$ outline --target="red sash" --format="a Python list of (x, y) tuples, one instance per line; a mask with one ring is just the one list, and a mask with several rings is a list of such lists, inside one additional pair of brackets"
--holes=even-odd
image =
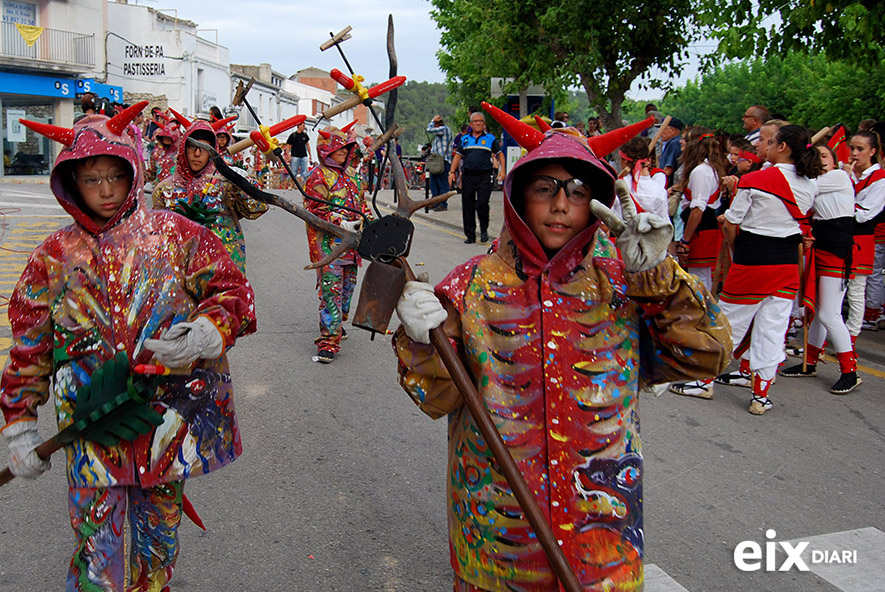
[(734, 304), (752, 305), (762, 301), (767, 297), (772, 296), (792, 300), (797, 294), (800, 279), (797, 265), (791, 264), (767, 265), (745, 265), (733, 263), (726, 278), (720, 300)]
[[(708, 197), (707, 204), (708, 206), (716, 202), (720, 195), (721, 189), (718, 189)], [(692, 200), (692, 191), (687, 187), (683, 189), (683, 193), (690, 204)]]
[(736, 190), (745, 189), (755, 189), (769, 194), (781, 200), (789, 213), (799, 224), (803, 235), (809, 235), (811, 227), (809, 215), (801, 211), (796, 201), (789, 183), (780, 169), (775, 166), (765, 169), (748, 173), (739, 179)]
[(855, 235), (852, 256), (852, 262), (851, 273), (858, 275), (872, 275), (875, 258), (875, 239), (874, 235)]
[(866, 178), (855, 183), (854, 184), (855, 196), (874, 183), (885, 178), (885, 170), (880, 168), (874, 171)]

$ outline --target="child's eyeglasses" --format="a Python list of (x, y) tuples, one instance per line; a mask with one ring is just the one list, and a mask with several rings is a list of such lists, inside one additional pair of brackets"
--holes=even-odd
[(562, 180), (547, 176), (537, 176), (530, 180), (525, 191), (526, 200), (536, 202), (549, 202), (557, 195), (560, 189), (564, 189), (569, 202), (575, 205), (588, 205), (592, 197), (589, 186), (582, 180), (575, 178)]
[(121, 185), (129, 181), (129, 175), (122, 173), (115, 173), (107, 176), (90, 176), (77, 179), (77, 181), (87, 188), (91, 189), (99, 187), (103, 181), (107, 181), (110, 185), (115, 186)]

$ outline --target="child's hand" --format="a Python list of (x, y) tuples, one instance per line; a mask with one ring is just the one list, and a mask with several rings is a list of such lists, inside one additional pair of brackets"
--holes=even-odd
[(615, 189), (620, 202), (623, 217), (623, 221), (611, 210), (595, 199), (590, 202), (591, 211), (617, 236), (616, 245), (620, 250), (628, 272), (634, 273), (650, 269), (661, 263), (666, 257), (668, 247), (673, 237), (673, 228), (669, 221), (648, 212), (637, 214), (627, 187), (623, 180), (617, 180), (615, 184)]
[(37, 455), (36, 448), (42, 443), (37, 430), (37, 421), (21, 420), (8, 425), (3, 431), (3, 435), (6, 440), (9, 451), (9, 468), (13, 475), (34, 480), (50, 468), (50, 460), (43, 460)]
[(200, 316), (192, 322), (180, 322), (170, 327), (159, 340), (155, 339), (144, 339), (144, 348), (155, 352), (155, 357), (161, 364), (170, 368), (181, 368), (187, 366), (199, 358), (215, 359), (222, 354), (224, 345), (222, 336), (212, 321), (206, 317)]
[(443, 323), (447, 318), (447, 313), (434, 293), (433, 287), (428, 283), (416, 281), (408, 281), (396, 306), (396, 311), (404, 328), (406, 335), (416, 342), (430, 344), (429, 332)]

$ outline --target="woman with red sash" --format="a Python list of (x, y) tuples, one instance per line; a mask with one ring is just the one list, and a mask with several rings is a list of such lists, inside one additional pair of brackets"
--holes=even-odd
[(768, 146), (767, 159), (774, 166), (742, 176), (731, 205), (724, 215), (723, 232), (733, 251), (733, 263), (723, 287), (720, 304), (731, 325), (736, 359), (745, 358), (749, 352), (749, 369), (754, 373), (752, 401), (748, 411), (760, 416), (772, 407), (768, 393), (779, 363), (784, 359), (784, 338), (789, 321), (792, 304), (799, 287), (798, 248), (805, 230), (810, 228), (806, 217), (814, 202), (816, 188), (812, 180), (824, 171), (818, 151), (809, 147), (809, 136), (804, 127), (787, 125), (776, 130)]
[(805, 368), (802, 363), (782, 370), (780, 374), (788, 377), (815, 376), (817, 362), (826, 339), (832, 344), (839, 362), (841, 375), (830, 391), (835, 394), (846, 394), (861, 384), (856, 371), (856, 357), (849, 332), (842, 318), (841, 310), (850, 271), (854, 229), (854, 190), (848, 174), (837, 167), (837, 156), (831, 147), (823, 145), (816, 147), (826, 172), (816, 179), (818, 193), (815, 198), (812, 231), (814, 240), (808, 273), (812, 275), (813, 288), (805, 293), (804, 304), (814, 316), (809, 328)]
[[(626, 172), (622, 176), (625, 180), (637, 213), (646, 212), (652, 213), (665, 220), (669, 218), (668, 201), (668, 194), (666, 185), (667, 177), (663, 170), (654, 166), (654, 155), (649, 155), (650, 138), (637, 136), (626, 143), (619, 151), (622, 166)], [(619, 205), (616, 200), (614, 210), (620, 215)]]
[(681, 215), (685, 223), (683, 235), (677, 247), (678, 258), (687, 271), (699, 277), (708, 290), (712, 290), (712, 270), (715, 266), (722, 242), (722, 235), (717, 222), (718, 211), (721, 205), (720, 194), (720, 180), (727, 171), (727, 162), (720, 145), (710, 129), (695, 126), (689, 132), (682, 158), (687, 182), (683, 192), (683, 209)]
[(862, 329), (877, 330), (883, 295), (881, 260), (876, 276), (876, 252), (877, 232), (885, 220), (885, 172), (882, 168), (882, 156), (880, 138), (874, 131), (858, 131), (849, 142), (851, 168), (850, 175), (854, 184), (856, 208), (855, 242), (853, 271), (855, 276), (849, 283), (848, 291), (849, 311), (847, 325), (852, 336), (856, 337)]

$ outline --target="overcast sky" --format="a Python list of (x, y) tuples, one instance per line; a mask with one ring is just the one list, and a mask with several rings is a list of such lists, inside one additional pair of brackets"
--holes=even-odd
[[(210, 2), (197, 2), (181, 0), (130, 0), (130, 3), (144, 5), (158, 9), (176, 9), (178, 17), (196, 22), (200, 29), (217, 29), (218, 43), (230, 49), (230, 63), (257, 65), (263, 62), (270, 63), (274, 70), (288, 76), (301, 69), (312, 66), (328, 70), (335, 68), (348, 71), (335, 48), (321, 52), (318, 47), (331, 35), (350, 25), (352, 38), (341, 46), (355, 72), (364, 76), (367, 82), (386, 80), (388, 76), (386, 41), (388, 15), (393, 14), (399, 74), (416, 81), (444, 82), (445, 76), (439, 69), (436, 58), (440, 35), (430, 15), (431, 3), (427, 0), (334, 0), (327, 2), (296, 0), (214, 0)], [(660, 96), (660, 91), (640, 91), (635, 84), (628, 97), (639, 100)], [(688, 67), (679, 84), (696, 75), (696, 67)], [(215, 41), (215, 31), (201, 31), (200, 36)]]

